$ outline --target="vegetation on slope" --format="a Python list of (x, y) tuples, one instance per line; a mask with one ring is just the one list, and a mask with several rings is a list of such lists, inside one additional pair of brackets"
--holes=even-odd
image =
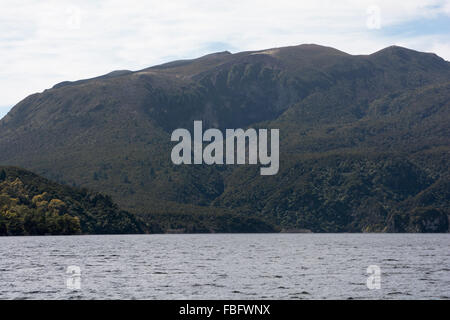
[[(353, 56), (331, 48), (312, 45), (231, 54), (224, 52), (186, 61), (179, 61), (134, 72), (120, 72), (88, 80), (63, 83), (41, 93), (29, 96), (17, 105), (0, 123), (0, 164), (21, 166), (61, 183), (100, 191), (110, 195), (122, 208), (138, 215), (156, 230), (220, 231), (240, 229), (233, 223), (223, 230), (219, 217), (237, 215), (239, 223), (246, 225), (245, 219), (260, 219), (285, 229), (309, 229), (315, 231), (420, 231), (435, 232), (448, 230), (449, 197), (441, 196), (448, 193), (450, 141), (450, 63), (434, 55), (397, 47), (389, 47), (371, 55)], [(205, 126), (222, 128), (259, 127), (280, 129), (280, 173), (273, 177), (261, 177), (254, 166), (174, 166), (170, 160), (170, 132), (179, 127), (192, 128), (193, 120), (203, 120)]]
[(139, 233), (143, 231), (142, 225), (133, 215), (118, 209), (108, 196), (67, 187), (49, 181), (27, 171), (12, 167), (0, 167), (0, 235), (40, 235), (49, 234), (54, 235), (95, 233), (100, 234)]
[(63, 235), (86, 234), (167, 233), (244, 232), (272, 232), (277, 231), (272, 225), (258, 218), (253, 218), (226, 212), (214, 214), (198, 211), (194, 214), (174, 215), (153, 215), (144, 222), (134, 215), (120, 209), (112, 202), (110, 197), (97, 193), (90, 192), (85, 189), (78, 189), (56, 184), (27, 171), (13, 167), (0, 167), (0, 236), (9, 235)]

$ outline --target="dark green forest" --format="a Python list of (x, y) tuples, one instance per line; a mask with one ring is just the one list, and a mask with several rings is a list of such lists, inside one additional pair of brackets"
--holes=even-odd
[(10, 167), (0, 167), (0, 235), (44, 235), (101, 234), (140, 233), (144, 231), (143, 226), (133, 215), (121, 210), (112, 202), (110, 197), (80, 189), (71, 188), (51, 182), (32, 173), (21, 169)]
[[(267, 50), (235, 53), (221, 52), (190, 60), (177, 61), (133, 72), (117, 72), (91, 79), (61, 83), (43, 92), (31, 95), (16, 105), (0, 122), (0, 164), (25, 168), (48, 179), (73, 188), (76, 202), (60, 194), (52, 194), (44, 187), (22, 199), (13, 193), (5, 200), (8, 214), (19, 211), (17, 224), (24, 234), (35, 232), (24, 226), (25, 216), (35, 215), (36, 219), (48, 219), (48, 224), (74, 228), (80, 233), (118, 232), (264, 232), (300, 230), (318, 232), (448, 232), (450, 208), (450, 125), (450, 63), (435, 55), (393, 46), (369, 55), (351, 55), (332, 48), (315, 45), (301, 45)], [(280, 172), (274, 176), (260, 176), (258, 166), (241, 166), (173, 165), (170, 159), (170, 134), (176, 127), (192, 130), (193, 120), (202, 120), (205, 128), (280, 128)], [(83, 188), (106, 194), (99, 203), (107, 209), (104, 213), (91, 199), (92, 195)], [(16, 179), (8, 178), (8, 188), (12, 189)], [(18, 177), (27, 191), (30, 187), (22, 177)], [(40, 195), (46, 206), (37, 206), (42, 201), (32, 200)], [(112, 220), (107, 219), (106, 212), (114, 212)], [(39, 233), (52, 233), (54, 226)], [(61, 210), (58, 200), (64, 203)]]
[(257, 218), (243, 217), (235, 214), (219, 213), (215, 215), (198, 214), (194, 215), (172, 215), (169, 220), (165, 215), (160, 216), (156, 215), (146, 222), (132, 214), (119, 209), (117, 205), (113, 203), (110, 197), (98, 193), (57, 184), (22, 169), (11, 167), (0, 167), (0, 236), (11, 235), (65, 235), (88, 234), (124, 234), (147, 233), (171, 233), (250, 232), (273, 232), (278, 231), (274, 226)]

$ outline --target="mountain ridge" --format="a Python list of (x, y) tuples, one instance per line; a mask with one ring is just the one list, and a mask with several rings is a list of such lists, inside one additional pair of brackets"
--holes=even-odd
[[(19, 165), (57, 181), (101, 191), (111, 195), (122, 207), (149, 219), (156, 214), (183, 214), (233, 211), (251, 216), (267, 218), (282, 228), (303, 228), (315, 231), (354, 231), (421, 230), (406, 218), (393, 219), (400, 210), (438, 210), (441, 218), (447, 214), (448, 202), (412, 200), (432, 185), (445, 186), (448, 178), (449, 128), (450, 63), (435, 55), (398, 47), (389, 47), (368, 55), (350, 55), (332, 48), (314, 45), (301, 45), (289, 47), (234, 53), (218, 53), (194, 59), (155, 66), (134, 72), (121, 72), (60, 86), (28, 97), (15, 106), (0, 122), (0, 164)], [(280, 173), (275, 177), (264, 179), (257, 176), (251, 166), (175, 166), (170, 161), (170, 132), (179, 127), (191, 129), (193, 120), (203, 120), (205, 127), (229, 128), (252, 127), (280, 128)], [(402, 172), (410, 172), (413, 176), (424, 177), (415, 189), (408, 189), (411, 182)], [(357, 199), (348, 192), (358, 187), (367, 192)], [(253, 183), (239, 191), (240, 178)], [(263, 199), (270, 193), (279, 195), (268, 202)], [(386, 178), (392, 174), (400, 176), (398, 181)], [(368, 210), (370, 218), (363, 216)]]
[[(370, 54), (362, 54), (352, 55), (331, 47), (314, 44), (302, 44), (286, 47), (276, 47), (268, 49), (245, 51), (236, 53), (232, 53), (228, 51), (224, 51), (207, 54), (198, 58), (185, 59), (177, 60), (157, 65), (134, 71), (126, 70), (116, 70), (100, 76), (73, 81), (64, 81), (56, 84), (50, 89), (56, 89), (63, 86), (81, 84), (89, 81), (107, 79), (107, 78), (118, 77), (135, 73), (139, 73), (151, 70), (166, 69), (174, 68), (199, 61), (200, 61), (206, 58), (211, 58), (231, 55), (240, 55), (269, 54), (267, 52), (275, 52), (281, 50), (279, 49), (286, 50), (299, 49), (304, 48), (312, 50), (328, 50), (338, 55), (367, 57), (380, 55), (385, 53), (400, 52), (411, 52), (420, 53), (418, 51), (395, 45), (392, 45)], [(449, 63), (449, 62), (441, 58), (434, 53), (423, 53), (420, 54), (431, 55)]]

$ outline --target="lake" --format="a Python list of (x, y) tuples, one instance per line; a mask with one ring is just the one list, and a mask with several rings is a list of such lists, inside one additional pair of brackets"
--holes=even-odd
[[(21, 237), (0, 237), (0, 299), (352, 299), (450, 299), (450, 234), (200, 234), (174, 234), (170, 235), (112, 235)], [(366, 272), (370, 265), (371, 271), (378, 270), (379, 274)]]

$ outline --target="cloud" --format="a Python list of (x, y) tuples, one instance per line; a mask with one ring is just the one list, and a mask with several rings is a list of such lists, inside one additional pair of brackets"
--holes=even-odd
[[(216, 51), (228, 50), (233, 52), (307, 43), (316, 43), (331, 46), (353, 54), (371, 53), (392, 44), (404, 45), (422, 51), (432, 51), (450, 61), (449, 38), (448, 33), (438, 32), (450, 14), (450, 1), (427, 0), (393, 1), (359, 1), (355, 0), (335, 1), (330, 0), (298, 1), (232, 0), (219, 2), (198, 0), (184, 1), (128, 1), (116, 0), (94, 1), (58, 1), (52, 0), (18, 1), (2, 0), (2, 9), (0, 13), (0, 85), (2, 89), (0, 105), (13, 105), (29, 94), (45, 89), (60, 81), (92, 77), (118, 69), (136, 70), (175, 59), (190, 58)], [(369, 7), (379, 8), (379, 28), (368, 28), (367, 20), (372, 18), (368, 12)], [(440, 21), (439, 26), (433, 27), (433, 21)], [(418, 30), (427, 22), (426, 30)]]

